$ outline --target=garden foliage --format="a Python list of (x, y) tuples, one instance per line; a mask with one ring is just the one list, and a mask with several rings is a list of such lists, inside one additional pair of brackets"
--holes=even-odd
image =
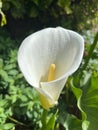
[(27, 0), (29, 1), (23, 0), (2, 0), (3, 3), (2, 10), (6, 16), (7, 21), (7, 25), (4, 27), (0, 27), (0, 130), (98, 130), (98, 119), (97, 121), (98, 114), (98, 32), (96, 36), (90, 34), (84, 33), (84, 30), (82, 31), (84, 36), (85, 41), (85, 50), (83, 60), (81, 65), (77, 72), (71, 76), (69, 78), (60, 96), (58, 105), (48, 111), (44, 111), (39, 101), (38, 93), (32, 87), (28, 85), (20, 71), (17, 61), (17, 53), (19, 45), (25, 36), (25, 35), (29, 34), (34, 31), (48, 26), (62, 26), (70, 29), (77, 30), (81, 30), (85, 28), (85, 30), (90, 27), (93, 21), (92, 20), (97, 14), (96, 9), (97, 11), (97, 0), (88, 0), (90, 1), (82, 0), (84, 1), (78, 0)]
[(18, 36), (16, 35), (20, 36), (22, 33), (24, 37), (24, 33), (25, 35), (27, 31), (34, 31), (50, 26), (54, 27), (58, 26), (62, 26), (62, 27), (81, 31), (79, 30), (87, 29), (91, 28), (94, 24), (95, 21), (97, 23), (98, 18), (97, 20), (98, 15), (97, 10), (98, 9), (97, 6), (98, 5), (97, 0), (88, 0), (90, 1), (84, 0), (25, 0), (2, 0), (3, 3), (2, 8), (3, 12), (5, 13), (6, 17), (8, 23), (7, 24), (9, 31), (13, 34), (11, 35)]
[[(97, 83), (98, 84), (98, 48), (97, 44), (96, 47), (93, 52), (88, 64), (84, 70), (82, 70), (82, 75), (81, 79), (77, 78), (77, 75), (81, 76), (81, 70), (86, 62), (88, 56), (84, 55), (83, 63), (82, 64), (79, 70), (72, 76), (68, 79), (68, 83), (64, 86), (66, 86), (61, 95), (58, 106), (54, 107), (53, 109), (49, 110), (48, 117), (46, 113), (46, 120), (44, 119), (45, 117), (45, 112), (43, 116), (43, 109), (40, 104), (38, 95), (34, 89), (26, 83), (26, 82), (23, 76), (19, 70), (19, 68), (17, 64), (17, 49), (14, 48), (15, 41), (10, 38), (8, 34), (2, 31), (2, 34), (5, 34), (0, 37), (0, 52), (2, 52), (2, 54), (0, 58), (0, 130), (12, 130), (16, 129), (21, 130), (23, 129), (28, 130), (34, 129), (37, 130), (43, 128), (44, 130), (43, 126), (45, 126), (45, 130), (52, 129), (50, 128), (46, 128), (50, 126), (55, 129), (60, 130), (61, 126), (63, 129), (70, 130), (90, 130), (94, 129), (97, 130), (98, 126), (97, 119), (96, 121), (98, 114), (98, 97), (97, 93), (98, 89)], [(95, 44), (90, 44), (86, 43), (85, 50), (88, 54), (89, 55), (90, 48)], [(95, 41), (96, 43), (98, 39), (98, 35)], [(2, 45), (5, 44), (5, 46)], [(55, 113), (55, 115), (52, 114)], [(10, 46), (11, 48), (8, 47)]]

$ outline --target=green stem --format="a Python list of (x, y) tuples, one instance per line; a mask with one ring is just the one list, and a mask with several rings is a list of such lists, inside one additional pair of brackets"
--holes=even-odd
[(55, 130), (56, 120), (58, 112), (58, 109), (55, 114), (48, 115), (48, 111), (47, 110), (43, 110), (42, 119), (41, 117), (42, 126), (41, 130)]
[(40, 130), (45, 130), (47, 122), (47, 120), (48, 110), (45, 110), (44, 108), (41, 120), (42, 124), (42, 129)]
[(65, 87), (66, 89), (66, 102), (68, 105), (69, 101), (69, 87), (67, 82)]
[(22, 126), (23, 126), (27, 127), (26, 126), (24, 123), (20, 122), (13, 118), (8, 116), (8, 120), (9, 119), (13, 122)]
[(91, 57), (96, 46), (98, 41), (98, 31), (97, 34), (95, 36), (94, 41), (90, 48), (87, 59), (86, 60), (86, 61), (81, 70), (82, 70), (80, 75), (79, 78), (81, 78), (83, 73), (82, 74), (83, 70), (85, 70), (88, 64)]
[(98, 38), (98, 31), (97, 33), (94, 40), (93, 44), (92, 44), (90, 49), (89, 52), (88, 56), (85, 63), (83, 67), (83, 70), (86, 69), (88, 63), (92, 55), (95, 48), (97, 44)]

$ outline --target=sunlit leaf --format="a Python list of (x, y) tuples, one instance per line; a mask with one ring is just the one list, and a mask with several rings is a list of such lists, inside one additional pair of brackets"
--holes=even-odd
[(14, 124), (10, 123), (8, 123), (4, 125), (3, 128), (5, 130), (14, 130)]
[(60, 114), (59, 121), (63, 126), (63, 127), (67, 129), (65, 130), (82, 130), (82, 121), (78, 119), (78, 118), (73, 115), (69, 114), (65, 111), (61, 111), (63, 112)]
[(88, 130), (97, 130), (98, 128), (98, 119), (97, 121), (98, 115), (98, 77), (96, 77), (92, 76), (84, 87), (83, 90), (83, 94), (81, 100), (82, 109), (84, 110), (87, 116), (87, 119), (90, 123)]
[(81, 113), (82, 117), (82, 130), (88, 130), (89, 122), (87, 119), (87, 115), (86, 114), (83, 110), (81, 106), (81, 101), (82, 93), (83, 93), (82, 89), (78, 88), (76, 88), (73, 84), (72, 79), (70, 82), (71, 89), (74, 94), (76, 97), (77, 101), (77, 105)]

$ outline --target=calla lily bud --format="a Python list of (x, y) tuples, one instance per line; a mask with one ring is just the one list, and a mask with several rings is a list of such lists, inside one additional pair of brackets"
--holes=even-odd
[(20, 47), (18, 53), (18, 60), (19, 66), (24, 76), (28, 83), (32, 86), (38, 91), (41, 103), (43, 107), (43, 108), (48, 109), (52, 107), (58, 103), (58, 99), (63, 88), (69, 76), (73, 74), (78, 68), (82, 60), (84, 49), (84, 40), (81, 35), (73, 31), (65, 29), (61, 27), (56, 27), (58, 28), (48, 28), (44, 29), (32, 34), (26, 38), (25, 38)]

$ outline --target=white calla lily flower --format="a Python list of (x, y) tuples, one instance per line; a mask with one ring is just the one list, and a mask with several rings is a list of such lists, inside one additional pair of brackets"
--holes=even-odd
[(47, 109), (54, 106), (57, 102), (61, 92), (69, 76), (77, 70), (81, 62), (83, 56), (84, 46), (84, 41), (82, 37), (77, 33), (73, 31), (65, 29), (61, 27), (56, 27), (58, 28), (47, 28), (30, 35), (25, 39), (24, 40), (21, 45), (18, 52), (18, 60), (19, 66), (24, 76), (28, 83), (32, 86), (38, 91), (42, 105), (45, 109)]

